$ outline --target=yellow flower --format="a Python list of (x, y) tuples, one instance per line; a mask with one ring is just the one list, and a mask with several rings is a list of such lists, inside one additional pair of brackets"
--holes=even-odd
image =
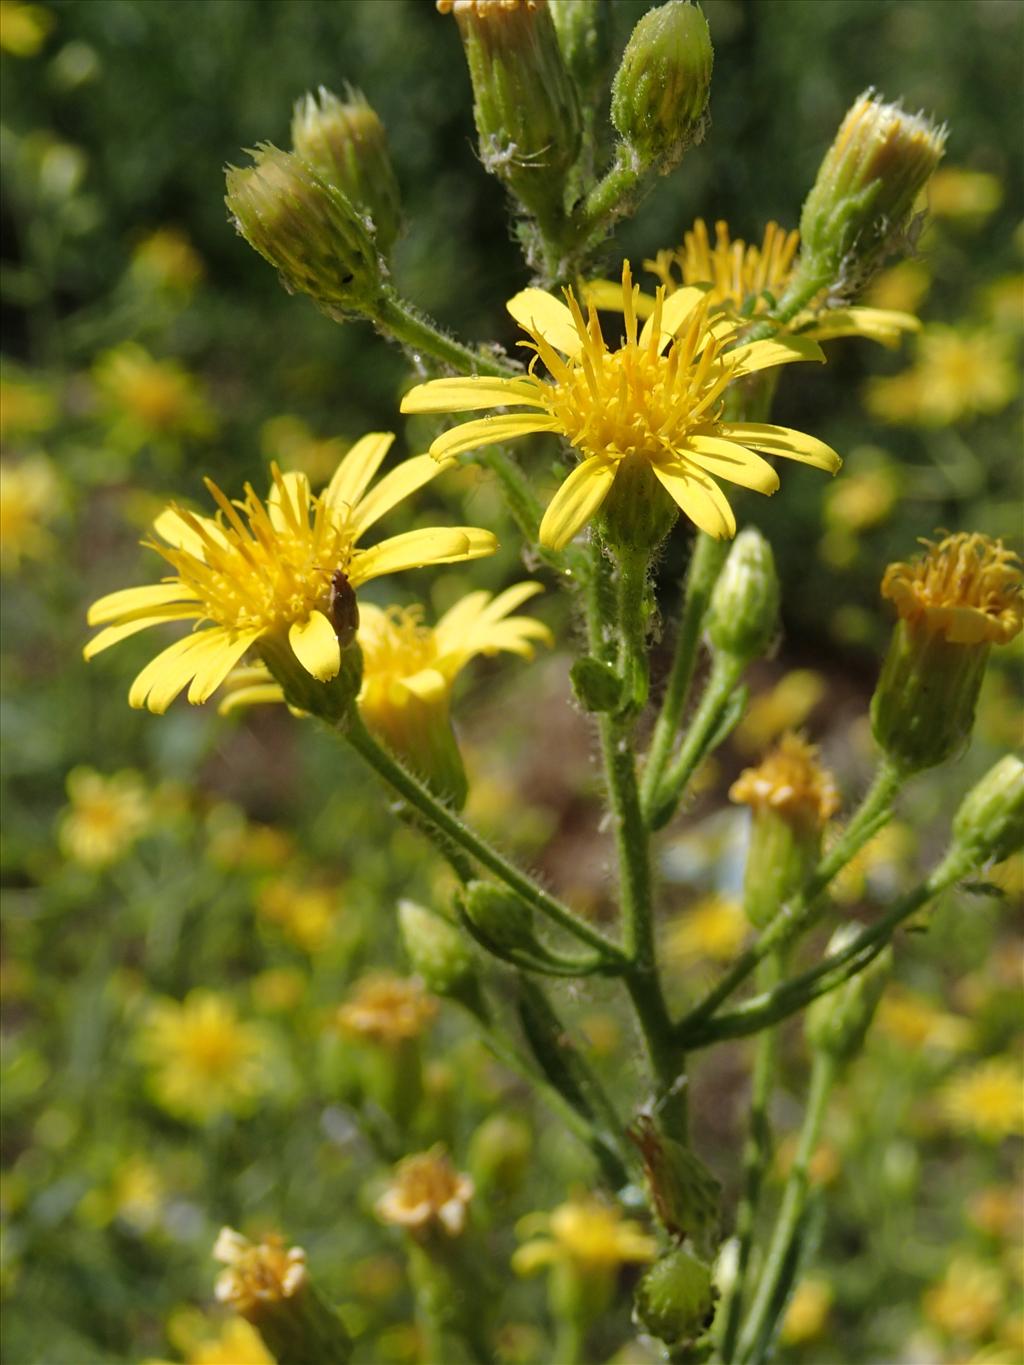
[(960, 533), (946, 536), (937, 543), (921, 540), (928, 552), (908, 563), (898, 562), (888, 565), (880, 588), (883, 596), (893, 601), (901, 619), (930, 636), (942, 636), (948, 643), (957, 645), (1006, 644), (1020, 631), (1024, 620), (1024, 601), (1021, 596), (1022, 575), (1020, 559), (999, 541), (977, 533)]
[(414, 457), (395, 468), (368, 492), (368, 488), (394, 437), (374, 432), (358, 441), (344, 458), (323, 495), (313, 498), (306, 476), (272, 470), (273, 487), (266, 505), (247, 484), (245, 500), (233, 505), (210, 479), (206, 485), (221, 511), (213, 520), (173, 504), (157, 518), (153, 529), (167, 543), (145, 542), (168, 561), (176, 573), (157, 585), (125, 589), (102, 598), (89, 609), (89, 623), (107, 627), (85, 647), (86, 659), (146, 627), (170, 620), (214, 623), (171, 644), (139, 673), (129, 693), (129, 703), (161, 714), (188, 684), (190, 703), (205, 702), (249, 649), (289, 648), (304, 671), (321, 682), (332, 680), (341, 669), (341, 644), (331, 616), (332, 581), (354, 588), (375, 577), (413, 567), (475, 558), (493, 551), (497, 543), (491, 532), (465, 527), (419, 529), (395, 536), (368, 549), (356, 548), (358, 540), (381, 516), (440, 472), (429, 456)]
[(244, 1113), (269, 1086), (265, 1066), (266, 1044), (260, 1030), (239, 1020), (233, 1004), (223, 996), (204, 990), (194, 990), (181, 1002), (166, 1000), (153, 1006), (144, 1022), (140, 1043), (140, 1053), (149, 1066), (152, 1089), (158, 1104), (177, 1117), (201, 1122), (223, 1112)]
[[(645, 269), (658, 277), (668, 297), (686, 287), (702, 287), (712, 308), (724, 310), (745, 319), (760, 317), (776, 304), (792, 279), (799, 240), (798, 230), (784, 231), (775, 221), (768, 222), (760, 246), (732, 238), (726, 221), (715, 223), (715, 243), (712, 247), (704, 219), (697, 219), (679, 248), (659, 251), (655, 258), (644, 262)], [(904, 331), (916, 331), (921, 323), (909, 313), (887, 309), (860, 307), (830, 307), (823, 296), (778, 329), (780, 333), (797, 333), (818, 340), (858, 335), (894, 346)], [(622, 309), (621, 295), (612, 281), (599, 280), (584, 286), (584, 299), (601, 307)], [(642, 293), (637, 300), (637, 315), (644, 319), (653, 313), (655, 299)]]
[(713, 894), (699, 900), (686, 911), (677, 916), (667, 927), (665, 942), (666, 960), (672, 966), (687, 966), (696, 960), (707, 959), (720, 962), (732, 961), (750, 928), (742, 906), (737, 900)]
[(276, 461), (283, 467), (304, 472), (314, 484), (328, 481), (345, 452), (346, 444), (341, 437), (317, 438), (303, 420), (295, 416), (284, 414), (265, 421), (260, 430), (261, 451), (268, 461)]
[(738, 749), (747, 754), (760, 753), (785, 730), (794, 729), (803, 724), (826, 695), (827, 685), (821, 672), (805, 669), (797, 669), (785, 674), (771, 690), (755, 697), (736, 730), (734, 740)]
[(900, 374), (869, 380), (865, 398), (867, 409), (882, 421), (943, 427), (981, 414), (999, 413), (1020, 390), (1012, 339), (988, 329), (957, 330), (933, 324), (919, 338), (914, 366)]
[(1012, 1135), (1024, 1135), (1024, 1072), (1019, 1061), (1004, 1057), (994, 1057), (952, 1078), (941, 1091), (941, 1101), (948, 1119), (957, 1130), (976, 1133), (981, 1138), (996, 1142)]
[(16, 464), (6, 463), (0, 466), (0, 570), (17, 569), (23, 559), (44, 559), (53, 551), (55, 541), (46, 527), (59, 513), (61, 501), (60, 487), (54, 467), (44, 455), (34, 454)]
[(1019, 1241), (1022, 1233), (1020, 1212), (1024, 1204), (1024, 1188), (1007, 1185), (994, 1185), (982, 1188), (971, 1196), (967, 1204), (967, 1215), (973, 1226), (989, 1237), (1008, 1242)]
[[(274, 1358), (267, 1349), (257, 1329), (241, 1318), (235, 1316), (220, 1324), (194, 1316), (200, 1321), (190, 1321), (186, 1330), (175, 1333), (182, 1340), (174, 1342), (183, 1351), (184, 1365), (276, 1365)], [(170, 1365), (166, 1362), (150, 1361), (145, 1365)]]
[(970, 1042), (971, 1030), (968, 1021), (948, 1012), (937, 1009), (921, 995), (894, 984), (888, 989), (878, 1005), (874, 1026), (876, 1031), (904, 1048), (917, 1050), (924, 1047), (951, 1052), (962, 1051)]
[(266, 919), (279, 925), (284, 933), (301, 948), (310, 953), (315, 953), (324, 947), (333, 935), (338, 911), (338, 899), (336, 890), (326, 886), (306, 886), (292, 880), (280, 880), (264, 886), (259, 893), (257, 903), (260, 914)]
[(269, 1233), (260, 1243), (254, 1243), (230, 1227), (222, 1227), (213, 1249), (213, 1257), (227, 1267), (219, 1274), (215, 1287), (216, 1298), (241, 1313), (248, 1315), (261, 1305), (291, 1298), (307, 1283), (306, 1254), (302, 1248), (294, 1247), (286, 1250), (282, 1237)]
[(968, 1257), (958, 1256), (951, 1261), (942, 1279), (926, 1291), (922, 1304), (924, 1313), (928, 1320), (949, 1336), (959, 1338), (977, 1338), (985, 1335), (991, 1330), (1003, 1305), (1005, 1296), (1001, 1276), (995, 1268)]
[(111, 434), (127, 449), (133, 451), (150, 440), (168, 436), (206, 436), (213, 430), (213, 417), (194, 377), (173, 361), (156, 359), (137, 343), (125, 342), (102, 354), (93, 365), (92, 375), (102, 406), (112, 423)]
[(465, 1227), (469, 1204), (474, 1194), (474, 1183), (468, 1175), (457, 1172), (446, 1155), (442, 1146), (438, 1145), (426, 1152), (412, 1155), (397, 1164), (390, 1183), (375, 1204), (376, 1215), (384, 1222), (406, 1228), (413, 1236), (422, 1237), (437, 1228), (450, 1237), (459, 1236)]
[(55, 22), (55, 16), (42, 6), (15, 0), (0, 0), (0, 49), (16, 57), (27, 58), (35, 56), (41, 49)]
[(788, 1345), (802, 1344), (815, 1339), (821, 1335), (825, 1327), (834, 1296), (832, 1289), (825, 1280), (809, 1278), (800, 1281), (797, 1285), (785, 1315), (780, 1334), (781, 1341)]
[(352, 1034), (384, 1045), (394, 1045), (421, 1035), (437, 1013), (437, 1003), (428, 996), (415, 978), (403, 978), (387, 973), (374, 973), (363, 978), (357, 985), (350, 999), (338, 1009), (337, 1017), (341, 1028)]
[(152, 802), (139, 775), (131, 771), (123, 771), (107, 777), (87, 767), (78, 767), (69, 773), (65, 783), (71, 804), (61, 818), (59, 833), (60, 845), (66, 857), (86, 867), (101, 868), (116, 862), (148, 827), (152, 819)]
[[(566, 1262), (584, 1274), (604, 1275), (628, 1263), (649, 1263), (657, 1256), (657, 1243), (637, 1222), (623, 1218), (621, 1209), (595, 1196), (577, 1193), (549, 1214), (537, 1213), (520, 1220), (517, 1229), (519, 1235), (533, 1238), (517, 1249), (511, 1260), (516, 1274), (528, 1275), (545, 1266)], [(534, 1233), (544, 1231), (548, 1236), (534, 1237)]]
[(839, 796), (832, 775), (819, 764), (817, 747), (808, 743), (795, 733), (786, 733), (758, 767), (744, 770), (730, 788), (729, 796), (732, 801), (772, 811), (795, 825), (821, 828), (839, 808)]
[(967, 220), (978, 227), (999, 208), (1003, 198), (1003, 186), (997, 177), (989, 173), (948, 166), (936, 171), (929, 182), (926, 193), (927, 208), (933, 216), (961, 221)]
[(922, 261), (907, 259), (887, 268), (872, 280), (865, 296), (870, 304), (882, 310), (912, 311), (918, 308), (928, 294), (932, 281), (928, 268)]
[[(637, 296), (627, 261), (623, 264), (622, 289), (625, 338), (618, 350), (608, 350), (593, 303), (586, 319), (571, 289), (563, 302), (538, 289), (524, 289), (509, 302), (508, 310), (532, 339), (525, 344), (536, 353), (528, 375), (503, 380), (480, 376), (434, 380), (415, 387), (402, 399), (405, 412), (458, 412), (508, 406), (532, 409), (475, 420), (441, 434), (430, 448), (439, 459), (533, 432), (559, 432), (583, 458), (556, 493), (541, 522), (540, 542), (553, 550), (564, 547), (605, 502), (619, 474), (651, 473), (687, 516), (716, 539), (734, 535), (737, 524), (714, 475), (769, 495), (780, 485), (777, 473), (756, 450), (792, 458), (835, 473), (841, 463), (837, 454), (817, 439), (781, 426), (720, 420), (727, 386), (746, 375), (797, 360), (824, 359), (817, 343), (803, 338), (786, 338), (724, 347), (736, 339), (739, 323), (709, 317), (709, 304), (700, 288), (681, 289), (669, 298), (659, 289), (651, 317), (638, 331)], [(534, 374), (537, 358), (543, 361), (551, 376), (547, 381)]]
[(203, 277), (204, 269), (202, 260), (186, 235), (177, 228), (163, 227), (155, 230), (139, 242), (132, 252), (131, 274), (141, 282), (184, 294), (190, 293)]

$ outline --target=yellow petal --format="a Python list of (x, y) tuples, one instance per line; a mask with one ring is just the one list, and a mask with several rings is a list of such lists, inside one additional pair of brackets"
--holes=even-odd
[[(166, 542), (173, 547), (184, 550), (199, 559), (205, 559), (206, 546), (202, 537), (190, 523), (175, 509), (169, 507), (157, 517), (153, 523), (153, 530)], [(195, 520), (212, 539), (221, 544), (225, 544), (224, 535), (216, 521), (210, 518), (193, 514)]]
[(268, 514), (274, 530), (280, 533), (286, 533), (298, 526), (308, 523), (308, 512), (310, 504), (310, 486), (308, 476), (300, 471), (288, 471), (281, 474), (275, 480), (266, 501)]
[(708, 434), (713, 434), (740, 441), (753, 448), (809, 464), (835, 474), (843, 464), (841, 458), (830, 446), (814, 437), (787, 427), (772, 424), (720, 422), (708, 427)]
[(511, 1266), (516, 1274), (522, 1276), (531, 1275), (537, 1271), (560, 1260), (564, 1254), (554, 1242), (548, 1239), (540, 1239), (523, 1244), (512, 1253)]
[(722, 364), (727, 367), (734, 378), (795, 361), (825, 361), (825, 355), (816, 342), (807, 337), (790, 336), (746, 343), (725, 354), (722, 358)]
[(498, 547), (498, 541), (491, 532), (477, 528), (453, 527), (449, 528), (423, 528), (392, 537), (366, 550), (354, 552), (347, 576), (353, 586), (383, 575), (433, 563), (444, 563), (477, 558), (494, 552)]
[(507, 311), (525, 329), (539, 334), (557, 350), (568, 356), (577, 356), (582, 346), (582, 341), (569, 308), (561, 301), (545, 291), (527, 287), (507, 302)]
[(441, 434), (431, 445), (429, 454), (436, 459), (452, 457), (480, 447), (540, 431), (552, 431), (560, 429), (556, 419), (524, 413), (494, 416), (465, 423)]
[(119, 590), (101, 597), (88, 608), (87, 623), (92, 626), (112, 621), (142, 609), (152, 608), (171, 603), (196, 602), (198, 598), (178, 581), (174, 581)]
[[(695, 286), (689, 286), (677, 291), (665, 298), (662, 308), (661, 327), (658, 349), (663, 349), (676, 334), (697, 305), (701, 302), (706, 291)], [(640, 333), (639, 342), (641, 346), (646, 345), (650, 338), (653, 326), (653, 318), (649, 317)]]
[(120, 622), (101, 631), (86, 644), (83, 650), (83, 657), (87, 661), (122, 640), (142, 630), (169, 620), (181, 619), (186, 620), (195, 619), (200, 615), (193, 605), (171, 606), (141, 614), (130, 620)]
[(218, 705), (218, 714), (227, 715), (236, 710), (255, 705), (278, 703), (284, 703), (283, 691), (277, 683), (261, 683), (250, 686), (237, 688), (224, 697)]
[[(581, 292), (583, 303), (592, 304), (600, 310), (623, 312), (622, 283), (611, 280), (599, 279), (584, 283)], [(640, 292), (634, 302), (634, 312), (640, 320), (648, 318), (653, 310), (655, 300), (650, 296)]]
[(544, 514), (539, 531), (540, 544), (554, 550), (562, 549), (574, 537), (602, 503), (610, 490), (616, 474), (617, 464), (601, 456), (593, 456), (585, 460), (574, 469), (558, 489)]
[(444, 378), (427, 382), (411, 389), (402, 399), (401, 411), (412, 413), (442, 413), (467, 411), (491, 407), (527, 404), (537, 404), (538, 381), (526, 377), (505, 379), (483, 376), (471, 376), (464, 378)]
[(544, 587), (542, 583), (531, 581), (525, 581), (510, 587), (495, 597), (488, 607), (485, 614), (490, 620), (498, 620), (514, 610), (525, 601), (543, 591)]
[(780, 480), (774, 468), (764, 459), (735, 441), (716, 436), (690, 434), (678, 447), (680, 452), (713, 475), (763, 494), (772, 494), (778, 489)]
[(715, 482), (701, 470), (685, 461), (652, 464), (653, 471), (666, 490), (688, 518), (709, 535), (716, 539), (730, 538), (735, 535), (736, 523), (729, 503)]
[(338, 674), (341, 664), (341, 650), (334, 628), (323, 612), (314, 610), (306, 620), (294, 622), (289, 629), (289, 642), (293, 652), (304, 669), (319, 681), (328, 682)]
[(357, 505), (350, 519), (350, 525), (356, 540), (368, 528), (395, 506), (444, 471), (452, 462), (440, 462), (426, 453), (404, 461), (382, 478)]
[(132, 684), (129, 693), (129, 704), (136, 709), (148, 706), (151, 711), (161, 715), (178, 694), (191, 680), (195, 673), (195, 663), (205, 647), (204, 637), (209, 635), (226, 636), (227, 632), (221, 628), (217, 627), (188, 635), (174, 642), (143, 668)]
[(188, 691), (188, 701), (193, 704), (200, 704), (206, 701), (222, 683), (239, 660), (263, 632), (260, 627), (237, 633), (210, 631), (200, 633), (208, 637), (201, 651), (197, 649), (190, 657), (195, 673)]
[(369, 433), (355, 443), (342, 460), (323, 494), (323, 500), (329, 506), (337, 509), (354, 508), (363, 496), (394, 440), (394, 433)]
[(443, 674), (434, 668), (425, 668), (413, 674), (400, 678), (401, 685), (423, 702), (436, 702), (442, 700), (449, 690), (449, 685)]
[(851, 307), (833, 310), (815, 316), (805, 334), (817, 340), (851, 336), (860, 336), (893, 348), (898, 344), (903, 333), (920, 331), (921, 321), (914, 315), (899, 311), (876, 309), (864, 307)]

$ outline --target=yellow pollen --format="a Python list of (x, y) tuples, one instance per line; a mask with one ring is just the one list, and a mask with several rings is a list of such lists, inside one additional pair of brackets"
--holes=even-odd
[(704, 219), (697, 219), (692, 230), (685, 233), (682, 248), (659, 251), (655, 259), (644, 262), (645, 269), (658, 276), (669, 295), (682, 286), (710, 285), (708, 296), (710, 306), (757, 313), (768, 308), (784, 291), (789, 282), (799, 241), (798, 230), (785, 231), (774, 221), (767, 224), (761, 245), (747, 244), (741, 239), (731, 240), (727, 222), (719, 221), (715, 224), (715, 244), (711, 245)]
[(1024, 622), (1024, 603), (1021, 596), (1022, 576), (1020, 559), (999, 541), (977, 533), (957, 533), (934, 543), (922, 540), (928, 552), (909, 563), (893, 563), (886, 570), (881, 587), (882, 595), (893, 601), (900, 616), (910, 624), (943, 635), (949, 643), (972, 644), (992, 643), (1005, 644), (1015, 637)]

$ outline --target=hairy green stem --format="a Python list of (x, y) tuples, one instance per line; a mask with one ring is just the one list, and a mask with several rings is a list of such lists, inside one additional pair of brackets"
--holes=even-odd
[(818, 294), (830, 283), (829, 279), (809, 272), (798, 267), (788, 287), (774, 309), (742, 336), (742, 345), (774, 336), (779, 327), (789, 322)]
[(689, 693), (697, 658), (701, 629), (712, 590), (728, 551), (728, 542), (716, 540), (702, 532), (698, 532), (693, 546), (672, 662), (664, 695), (644, 764), (641, 787), (641, 797), (644, 810), (649, 811), (669, 759)]
[(787, 944), (812, 924), (820, 913), (819, 898), (834, 877), (891, 818), (893, 800), (905, 780), (906, 774), (883, 758), (870, 788), (842, 835), (828, 854), (823, 858), (796, 898), (781, 908), (754, 943), (744, 951), (716, 985), (675, 1027), (675, 1035), (683, 1045), (689, 1046), (691, 1037), (702, 1031), (697, 1027), (712, 1015), (720, 1004), (733, 993), (770, 952)]
[(619, 672), (623, 682), (623, 711), (634, 716), (646, 704), (649, 688), (649, 671), (647, 645), (647, 623), (646, 600), (648, 571), (650, 555), (648, 550), (636, 552), (621, 552), (619, 556), (618, 601), (619, 655)]
[(521, 372), (517, 368), (490, 355), (470, 348), (444, 332), (435, 324), (421, 315), (389, 288), (378, 301), (377, 310), (371, 319), (379, 330), (397, 340), (414, 352), (424, 352), (435, 360), (465, 374), (474, 373), (497, 377), (509, 377)]
[(783, 1278), (789, 1271), (794, 1244), (807, 1203), (810, 1164), (820, 1136), (829, 1097), (836, 1077), (836, 1061), (828, 1054), (820, 1052), (814, 1056), (807, 1106), (799, 1137), (797, 1152), (785, 1186), (781, 1204), (756, 1292), (740, 1336), (736, 1356), (725, 1356), (727, 1362), (736, 1361), (738, 1365), (759, 1365), (767, 1356), (780, 1307), (778, 1297)]
[(361, 756), (402, 798), (452, 843), (478, 862), (537, 911), (607, 958), (610, 968), (617, 964), (625, 966), (628, 960), (621, 949), (529, 878), (462, 821), (454, 812), (435, 797), (423, 783), (377, 742), (366, 728), (357, 710), (353, 708), (342, 734)]

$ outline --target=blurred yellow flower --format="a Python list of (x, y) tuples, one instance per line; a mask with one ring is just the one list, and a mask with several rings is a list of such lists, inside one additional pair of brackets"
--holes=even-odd
[(265, 1063), (267, 1043), (258, 1027), (242, 1022), (228, 997), (197, 988), (181, 1002), (166, 1000), (153, 1005), (144, 1021), (140, 1037), (140, 1054), (149, 1067), (150, 1087), (158, 1104), (176, 1117), (201, 1123), (221, 1113), (247, 1113), (270, 1086)]
[(286, 651), (306, 674), (325, 683), (341, 671), (343, 623), (335, 622), (333, 603), (337, 575), (351, 590), (376, 577), (414, 567), (474, 559), (498, 547), (492, 532), (467, 527), (423, 528), (389, 538), (365, 550), (356, 543), (379, 518), (441, 472), (442, 467), (424, 455), (403, 462), (367, 491), (394, 438), (390, 433), (371, 433), (351, 447), (322, 496), (313, 497), (307, 477), (272, 469), (272, 490), (265, 504), (248, 484), (244, 500), (234, 505), (210, 479), (205, 484), (220, 510), (217, 518), (202, 517), (174, 503), (153, 524), (164, 545), (146, 541), (175, 571), (159, 584), (122, 590), (101, 598), (89, 609), (89, 624), (106, 626), (84, 649), (87, 659), (140, 630), (170, 621), (211, 622), (174, 642), (141, 671), (130, 689), (129, 704), (162, 714), (187, 685), (192, 704), (205, 702), (249, 649)]
[(981, 292), (981, 299), (988, 318), (994, 326), (1017, 332), (1024, 330), (1024, 275), (1016, 274), (1002, 277), (987, 284)]
[(928, 211), (935, 217), (968, 222), (979, 227), (999, 208), (1003, 200), (1003, 187), (999, 179), (991, 173), (948, 166), (939, 169), (934, 173), (924, 193)]
[(279, 415), (264, 422), (260, 430), (261, 451), (268, 461), (276, 462), (284, 469), (301, 471), (315, 484), (325, 484), (344, 456), (346, 449), (346, 442), (339, 437), (327, 438), (316, 438), (306, 423), (298, 417), (290, 415)]
[(303, 972), (296, 968), (283, 967), (268, 969), (252, 977), (249, 984), (252, 1001), (257, 1008), (269, 1011), (292, 1011), (300, 1004), (307, 987), (307, 979)]
[(171, 292), (189, 294), (203, 278), (204, 270), (202, 259), (185, 233), (175, 227), (160, 227), (138, 242), (132, 253), (130, 270), (133, 277), (140, 283)]
[(356, 984), (349, 998), (337, 1011), (337, 1020), (343, 1031), (376, 1043), (394, 1045), (422, 1035), (437, 1013), (437, 1004), (424, 990), (418, 980), (381, 972), (368, 975)]
[(59, 832), (60, 846), (66, 857), (86, 867), (99, 869), (116, 862), (151, 824), (153, 811), (150, 797), (140, 776), (128, 770), (106, 776), (88, 767), (77, 767), (68, 774), (65, 785), (71, 802), (61, 817)]
[(779, 1338), (785, 1345), (801, 1345), (820, 1337), (826, 1326), (830, 1309), (834, 1298), (834, 1293), (828, 1282), (818, 1278), (805, 1278), (797, 1284), (783, 1321)]
[(456, 1171), (440, 1144), (425, 1152), (412, 1155), (399, 1162), (388, 1185), (375, 1204), (376, 1214), (383, 1222), (403, 1227), (416, 1237), (422, 1237), (437, 1229), (452, 1237), (459, 1236), (465, 1227), (469, 1204), (474, 1194), (473, 1182), (468, 1175)]
[(770, 810), (792, 826), (819, 831), (838, 810), (841, 800), (833, 776), (819, 761), (819, 750), (796, 733), (787, 730), (756, 768), (744, 769), (729, 789), (730, 801), (751, 806), (755, 810)]
[(878, 309), (914, 312), (927, 296), (932, 283), (929, 269), (922, 260), (904, 260), (884, 270), (871, 282), (865, 296), (865, 301)]
[(1011, 1135), (1024, 1135), (1024, 1069), (1019, 1058), (994, 1057), (958, 1074), (943, 1087), (940, 1098), (947, 1119), (958, 1130), (974, 1133), (985, 1140), (997, 1142)]
[(34, 435), (46, 431), (54, 424), (57, 414), (57, 404), (50, 388), (46, 383), (14, 369), (5, 363), (0, 374), (0, 443), (19, 436)]
[[(240, 1317), (233, 1317), (222, 1323), (204, 1320), (189, 1323), (188, 1329), (175, 1334), (183, 1354), (183, 1365), (276, 1365), (274, 1357), (270, 1354), (256, 1328)], [(149, 1361), (144, 1365), (171, 1365), (171, 1362)]]
[(99, 355), (93, 366), (92, 378), (102, 409), (109, 421), (111, 439), (128, 453), (133, 453), (148, 442), (165, 438), (201, 438), (213, 433), (215, 421), (198, 380), (175, 361), (155, 359), (138, 343), (125, 342)]
[(863, 899), (874, 886), (882, 885), (890, 890), (899, 884), (911, 862), (917, 847), (917, 838), (912, 827), (903, 821), (893, 821), (872, 838), (842, 869), (832, 883), (830, 890), (835, 899), (848, 906)]
[(649, 320), (638, 329), (637, 297), (628, 262), (623, 263), (621, 293), (625, 335), (617, 349), (608, 349), (593, 303), (586, 319), (572, 290), (565, 291), (566, 303), (537, 288), (525, 289), (508, 302), (508, 310), (531, 338), (525, 344), (546, 365), (550, 379), (537, 377), (533, 362), (527, 375), (500, 380), (481, 376), (433, 380), (416, 386), (403, 397), (402, 412), (447, 413), (502, 407), (528, 409), (459, 424), (433, 441), (431, 454), (440, 459), (534, 432), (557, 432), (574, 446), (581, 460), (555, 494), (542, 519), (538, 538), (548, 549), (562, 549), (600, 509), (621, 477), (620, 490), (638, 480), (671, 510), (673, 503), (702, 530), (719, 539), (735, 535), (734, 513), (716, 480), (721, 478), (768, 495), (779, 487), (779, 475), (758, 451), (797, 460), (835, 474), (841, 462), (837, 453), (818, 439), (776, 424), (723, 421), (723, 400), (728, 387), (745, 376), (795, 361), (825, 359), (815, 341), (788, 336), (725, 347), (737, 339), (742, 323), (709, 316), (709, 303), (700, 288), (682, 288), (668, 298), (660, 288)]
[(673, 917), (666, 926), (664, 940), (665, 959), (668, 966), (682, 968), (701, 960), (724, 962), (731, 961), (743, 943), (750, 926), (739, 900), (712, 893), (696, 901), (686, 910)]
[(897, 469), (893, 465), (880, 464), (875, 468), (849, 474), (841, 481), (826, 489), (824, 512), (826, 521), (832, 527), (850, 532), (861, 532), (879, 524), (888, 518), (899, 498), (901, 482)]
[(568, 1263), (583, 1275), (593, 1274), (603, 1276), (628, 1263), (649, 1263), (657, 1256), (657, 1243), (636, 1221), (624, 1219), (621, 1209), (593, 1195), (576, 1193), (566, 1202), (548, 1213), (529, 1214), (517, 1223), (517, 1234), (529, 1239), (513, 1253), (512, 1266), (516, 1274), (529, 1275), (546, 1266)]
[(18, 58), (29, 58), (37, 55), (56, 22), (54, 14), (43, 6), (15, 0), (0, 0), (0, 49)]
[(334, 933), (338, 909), (337, 889), (325, 886), (306, 885), (293, 880), (284, 879), (269, 883), (260, 889), (257, 899), (258, 912), (267, 920), (278, 925), (288, 938), (308, 953), (316, 953), (329, 942)]
[(48, 558), (55, 552), (56, 542), (47, 527), (60, 512), (62, 498), (60, 484), (52, 463), (43, 454), (32, 454), (16, 463), (0, 463), (0, 571), (16, 570), (23, 560)]
[(827, 689), (822, 673), (806, 669), (798, 669), (786, 673), (771, 690), (754, 697), (734, 733), (734, 742), (741, 753), (760, 753), (784, 731), (800, 727), (823, 699)]
[(1012, 339), (990, 329), (959, 330), (932, 324), (918, 338), (916, 358), (911, 368), (897, 375), (869, 380), (864, 401), (870, 413), (882, 421), (929, 426), (945, 426), (980, 415), (1000, 412), (1020, 391)]
[(213, 863), (227, 869), (270, 870), (284, 867), (294, 855), (294, 840), (288, 832), (277, 827), (248, 821), (240, 807), (224, 802), (215, 807), (208, 817), (208, 856)]
[(995, 1267), (965, 1256), (957, 1256), (950, 1262), (942, 1279), (927, 1290), (921, 1303), (926, 1318), (949, 1337), (975, 1339), (987, 1334), (993, 1327), (1003, 1306), (1005, 1293), (1001, 1275)]
[(931, 1048), (942, 1051), (955, 1052), (961, 1051), (969, 1045), (972, 1031), (968, 1020), (938, 1009), (923, 996), (897, 984), (889, 987), (879, 1003), (874, 1022), (874, 1031), (907, 1049)]
[(971, 1224), (986, 1235), (1002, 1241), (1021, 1240), (1024, 1236), (1024, 1187), (1009, 1185), (991, 1185), (978, 1190), (969, 1197), (966, 1208), (967, 1216)]
[(165, 1185), (158, 1168), (144, 1157), (136, 1154), (126, 1157), (118, 1163), (107, 1187), (90, 1189), (79, 1204), (79, 1212), (89, 1221), (98, 1226), (105, 1226), (116, 1218), (139, 1230), (147, 1230), (155, 1224), (166, 1194)]
[[(842, 1163), (839, 1152), (831, 1142), (824, 1140), (817, 1145), (812, 1154), (808, 1167), (809, 1179), (813, 1185), (822, 1186), (829, 1185), (839, 1177), (842, 1169)], [(799, 1145), (799, 1135), (791, 1132), (783, 1138), (778, 1145), (774, 1165), (774, 1174), (780, 1179), (785, 1179), (790, 1173)]]
[(232, 1228), (222, 1227), (213, 1249), (213, 1257), (226, 1267), (218, 1276), (215, 1287), (216, 1299), (245, 1315), (263, 1305), (276, 1303), (294, 1297), (307, 1282), (306, 1253), (300, 1246), (286, 1249), (283, 1239), (278, 1234), (268, 1234), (259, 1242), (253, 1242)]

